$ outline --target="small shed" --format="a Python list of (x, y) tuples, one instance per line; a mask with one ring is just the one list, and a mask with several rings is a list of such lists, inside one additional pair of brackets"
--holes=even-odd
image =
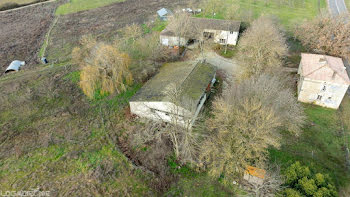
[(263, 182), (265, 178), (266, 171), (262, 169), (260, 169), (256, 167), (251, 166), (247, 166), (247, 167), (244, 173), (244, 180), (245, 180), (252, 184), (256, 184), (261, 185)]
[(25, 65), (25, 62), (23, 61), (16, 60), (12, 62), (11, 63), (6, 70), (5, 73), (7, 73), (15, 71), (19, 71), (21, 68), (21, 67)]
[(173, 14), (171, 11), (165, 8), (163, 8), (157, 11), (157, 13), (159, 18), (163, 21), (167, 21), (169, 16), (172, 16)]

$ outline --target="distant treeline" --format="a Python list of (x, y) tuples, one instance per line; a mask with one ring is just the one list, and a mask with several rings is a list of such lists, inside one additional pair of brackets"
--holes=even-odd
[(2, 5), (0, 5), (0, 11), (3, 11), (12, 9), (21, 7), (29, 5), (38, 3), (47, 1), (49, 0), (36, 0), (30, 3), (23, 4), (13, 3), (15, 2), (6, 3)]

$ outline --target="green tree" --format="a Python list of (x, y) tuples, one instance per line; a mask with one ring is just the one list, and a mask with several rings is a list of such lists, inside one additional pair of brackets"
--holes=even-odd
[(326, 175), (319, 173), (314, 173), (309, 167), (301, 165), (301, 162), (296, 162), (290, 166), (285, 170), (283, 174), (285, 177), (285, 183), (288, 188), (284, 190), (284, 195), (288, 197), (306, 196), (321, 197), (334, 197), (338, 196), (336, 189), (328, 175)]

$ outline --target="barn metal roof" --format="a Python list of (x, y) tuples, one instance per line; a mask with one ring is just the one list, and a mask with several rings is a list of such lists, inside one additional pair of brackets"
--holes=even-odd
[[(147, 102), (154, 102), (169, 101), (169, 97), (168, 99), (165, 92), (173, 83), (177, 88), (180, 88), (183, 99), (189, 99), (193, 102), (197, 103), (205, 91), (208, 85), (214, 77), (216, 70), (213, 66), (207, 63), (201, 62), (177, 62), (175, 63), (170, 63), (163, 65), (158, 74), (150, 80), (132, 97), (131, 101)], [(186, 108), (188, 106), (182, 106)]]
[(5, 72), (6, 73), (12, 71), (18, 71), (20, 68), (21, 67), (25, 65), (25, 62), (23, 61), (16, 60), (12, 62), (8, 67)]
[(163, 8), (157, 11), (157, 12), (160, 17), (161, 17), (165, 16), (171, 12), (167, 9), (165, 8)]

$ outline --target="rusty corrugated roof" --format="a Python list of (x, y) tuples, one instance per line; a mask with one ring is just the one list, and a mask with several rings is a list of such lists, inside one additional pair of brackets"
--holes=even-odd
[(247, 166), (247, 168), (245, 172), (246, 173), (259, 178), (264, 179), (265, 177), (266, 171), (262, 169), (251, 166)]

